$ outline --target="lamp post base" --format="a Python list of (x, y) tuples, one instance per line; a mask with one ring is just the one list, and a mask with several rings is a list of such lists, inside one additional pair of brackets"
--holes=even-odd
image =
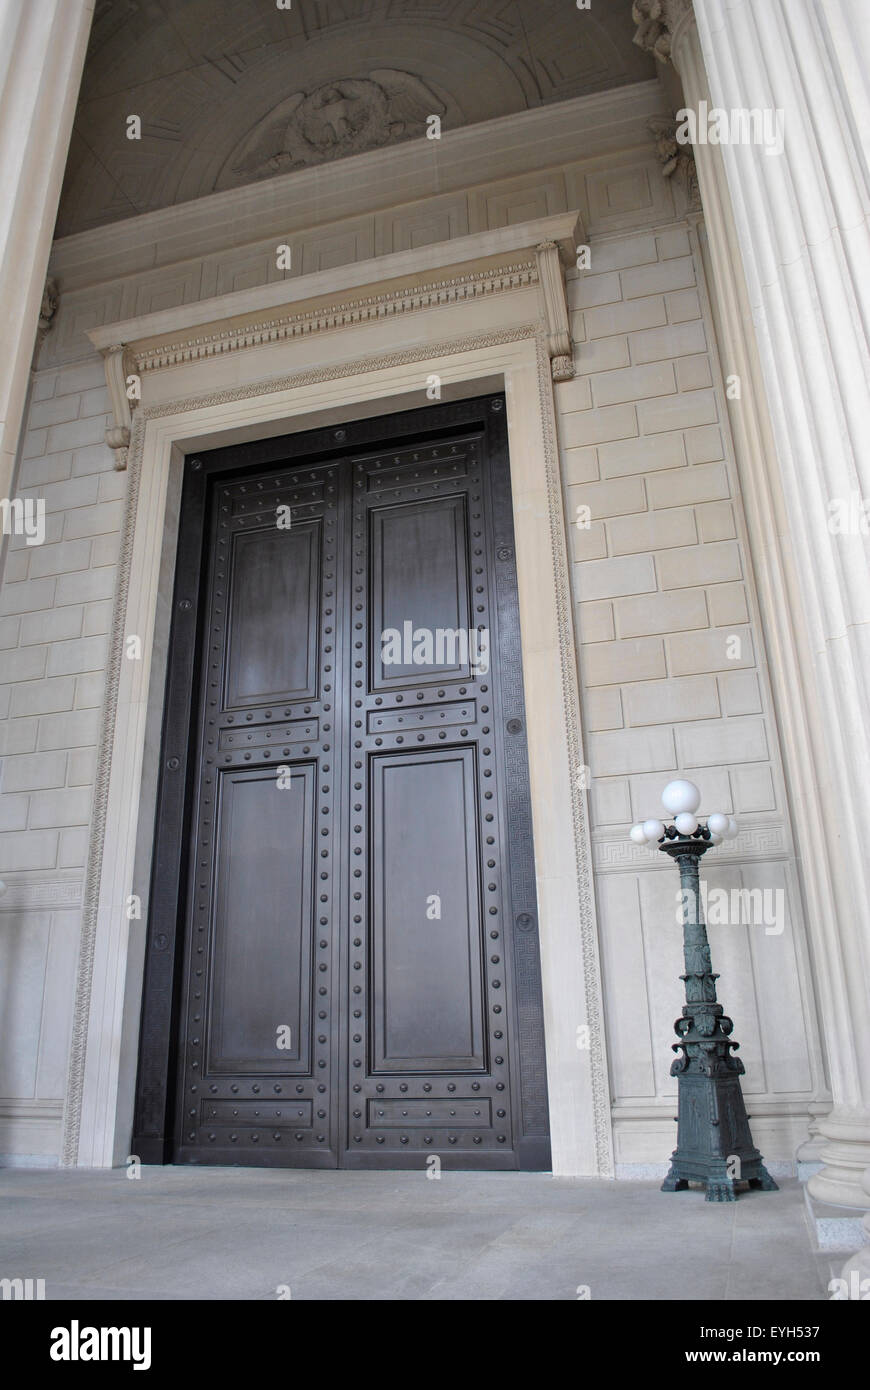
[[(732, 1057), (708, 1058), (707, 1065), (712, 1061), (714, 1074), (683, 1072), (679, 1076), (678, 1145), (671, 1158), (671, 1166), (661, 1191), (684, 1191), (690, 1182), (704, 1183), (706, 1201), (735, 1201), (741, 1183), (763, 1190), (778, 1190), (778, 1186), (765, 1168), (761, 1155), (753, 1144), (739, 1080), (740, 1061)], [(723, 1066), (729, 1069), (730, 1075), (715, 1074)]]
[(686, 1173), (686, 1165), (676, 1165), (672, 1162), (671, 1168), (661, 1187), (662, 1192), (675, 1192), (688, 1189), (690, 1181), (698, 1181), (706, 1186), (705, 1201), (727, 1202), (736, 1201), (738, 1196), (738, 1187), (741, 1181), (746, 1182), (750, 1188), (772, 1191), (778, 1189), (778, 1185), (760, 1162), (757, 1176), (737, 1180), (726, 1177), (715, 1177), (697, 1172)]

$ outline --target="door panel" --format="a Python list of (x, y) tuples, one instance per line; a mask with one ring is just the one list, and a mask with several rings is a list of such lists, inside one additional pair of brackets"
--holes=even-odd
[[(390, 689), (432, 680), (439, 675), (467, 678), (471, 672), (460, 638), (448, 639), (447, 634), (467, 633), (471, 625), (467, 572), (467, 524), (464, 496), (417, 502), (405, 507), (375, 508), (370, 513), (371, 630), (372, 636), (371, 668), (373, 689)], [(429, 651), (430, 634), (444, 633), (440, 644), (432, 637)], [(415, 651), (422, 664), (414, 664)]]
[(380, 756), (372, 759), (372, 907), (370, 929), (372, 992), (372, 1072), (483, 1070), (484, 1062), (481, 932), (478, 885), (477, 802), (471, 749), (462, 749), (452, 753), (431, 751), (424, 755)]
[(233, 542), (226, 708), (272, 701), (313, 699), (316, 691), (318, 630), (310, 615), (319, 608), (319, 574), (321, 567), (321, 529), (318, 523), (304, 523), (291, 531), (257, 531), (233, 536)]
[(136, 1125), (136, 1149), (147, 1161), (423, 1168), (432, 1153), (454, 1168), (541, 1168), (549, 1165), (541, 992), (508, 461), (502, 397), (490, 397), (215, 451), (189, 461), (183, 499), (152, 892)]
[[(273, 771), (223, 773), (220, 780), (219, 830), (215, 845), (216, 893), (212, 915), (210, 1010), (207, 1028), (207, 1071), (216, 1074), (259, 1072), (304, 1074), (311, 1069), (311, 973), (313, 922), (313, 844), (315, 824), (315, 767), (308, 763), (284, 775), (285, 786), (278, 792)], [(256, 902), (256, 949), (252, 949), (251, 903)]]

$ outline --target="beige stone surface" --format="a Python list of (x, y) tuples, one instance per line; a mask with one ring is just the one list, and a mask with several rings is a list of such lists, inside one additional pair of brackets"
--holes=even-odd
[[(155, 340), (174, 323), (190, 338), (215, 314), (277, 316), (306, 304), (380, 291), (376, 258), (406, 257), (388, 272), (416, 285), (452, 275), (450, 243), (477, 236), (477, 256), (523, 259), (523, 228), (546, 217), (582, 215), (593, 269), (566, 273), (577, 376), (551, 391), (563, 491), (566, 610), (578, 633), (580, 704), (571, 724), (593, 776), (588, 798), (595, 905), (580, 907), (585, 827), (575, 830), (560, 647), (542, 439), (551, 399), (526, 350), (511, 342), (441, 355), (443, 343), (533, 322), (541, 313), (535, 282), (493, 296), (443, 303), (145, 373), (146, 399), (168, 413), (152, 419), (131, 583), (134, 620), (149, 643), (168, 580), (160, 572), (161, 526), (172, 536), (174, 447), (280, 431), (311, 414), (417, 403), (432, 364), (461, 392), (503, 382), (508, 394), (538, 870), (551, 1112), (559, 1171), (589, 1172), (605, 1161), (592, 1121), (596, 1078), (573, 1038), (598, 988), (596, 944), (602, 942), (605, 1034), (613, 1039), (608, 1086), (625, 1148), (637, 1161), (658, 1160), (674, 1092), (667, 1045), (679, 993), (679, 948), (671, 927), (673, 884), (653, 856), (626, 841), (630, 821), (657, 813), (660, 786), (678, 772), (699, 781), (705, 807), (744, 815), (740, 841), (717, 857), (715, 874), (725, 886), (770, 880), (788, 889), (788, 923), (781, 945), (749, 928), (717, 940), (748, 1061), (747, 1088), (766, 1103), (771, 1135), (791, 1137), (799, 1112), (823, 1087), (778, 741), (745, 549), (746, 537), (717, 347), (693, 220), (683, 217), (648, 142), (648, 116), (664, 104), (657, 85), (579, 99), (569, 80), (571, 102), (523, 110), (507, 143), (489, 150), (474, 126), (455, 130), (449, 160), (409, 141), (333, 163), (334, 178), (304, 170), (209, 199), (203, 183), (192, 202), (59, 241), (53, 259), (68, 288), (39, 362), (18, 482), (23, 495), (47, 502), (47, 544), (33, 550), (12, 544), (0, 604), (0, 711), (5, 752), (0, 790), (0, 869), (15, 882), (11, 917), (24, 945), (6, 964), (28, 1007), (44, 994), (55, 1013), (41, 1028), (24, 1027), (9, 1072), (15, 1102), (51, 1105), (44, 1151), (58, 1152), (79, 924), (122, 515), (129, 481), (103, 440), (111, 418), (102, 364), (87, 339), (150, 315)], [(98, 924), (81, 1160), (102, 1163), (121, 1156), (135, 1068), (136, 964), (110, 910), (137, 874), (148, 880), (133, 851), (141, 787), (151, 795), (144, 751), (149, 672), (123, 672), (114, 750), (109, 845)], [(74, 169), (67, 209), (73, 226), (95, 170)], [(275, 232), (283, 224), (294, 250), (287, 278), (274, 267)], [(176, 170), (149, 181), (146, 204), (172, 197)], [(274, 392), (274, 380), (315, 368), (324, 380)], [(18, 1153), (38, 1121), (4, 1120)], [(479, 100), (515, 100), (495, 87), (490, 67)], [(723, 653), (732, 631), (745, 638), (738, 662)], [(590, 529), (575, 528), (576, 507), (590, 507)], [(576, 145), (581, 115), (589, 149)]]

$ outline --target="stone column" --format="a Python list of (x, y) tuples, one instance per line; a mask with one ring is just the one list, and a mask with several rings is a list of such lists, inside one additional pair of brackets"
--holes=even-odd
[(694, 143), (720, 325), (724, 371), (742, 377), (741, 399), (729, 404), (760, 595), (801, 869), (834, 1108), (819, 1120), (823, 1168), (808, 1184), (819, 1200), (861, 1208), (870, 1206), (862, 1176), (870, 1161), (870, 1011), (866, 1005), (870, 965), (870, 864), (860, 845), (870, 818), (870, 626), (870, 547), (861, 503), (870, 497), (870, 459), (866, 446), (870, 401), (870, 310), (867, 153), (859, 133), (870, 127), (868, 10), (861, 0), (694, 0), (635, 0), (636, 41), (676, 67), (682, 81), (686, 108), (782, 112), (782, 151), (769, 153), (759, 144)]
[(95, 0), (0, 0), (0, 285), (0, 323), (4, 350), (0, 354), (0, 498), (9, 496), (16, 457), (56, 215)]

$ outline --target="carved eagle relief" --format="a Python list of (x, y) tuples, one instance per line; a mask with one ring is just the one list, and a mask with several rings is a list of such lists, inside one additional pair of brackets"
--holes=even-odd
[(428, 116), (446, 112), (443, 102), (415, 75), (394, 69), (378, 69), (365, 78), (346, 78), (318, 87), (309, 93), (295, 92), (259, 122), (231, 155), (220, 183), (225, 185), (248, 182), (280, 173), (289, 172), (424, 134)]

